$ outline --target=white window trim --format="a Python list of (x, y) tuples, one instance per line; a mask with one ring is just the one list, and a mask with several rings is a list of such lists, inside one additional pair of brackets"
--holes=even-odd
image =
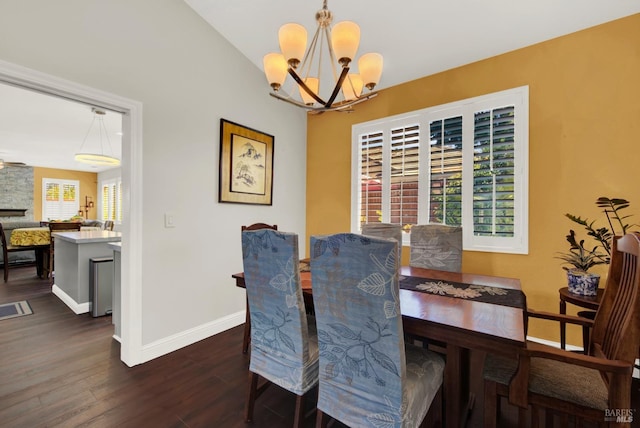
[[(103, 194), (105, 186), (110, 186), (115, 185), (117, 190), (116, 191), (116, 199), (119, 199), (120, 203), (122, 203), (122, 194), (121, 196), (122, 188), (122, 180), (120, 176), (102, 180), (100, 183), (98, 199), (99, 199), (98, 209), (99, 211), (100, 220), (104, 222), (108, 220), (114, 221), (114, 224), (118, 225), (122, 223), (122, 218), (117, 218), (113, 219), (107, 218), (108, 219), (103, 218), (104, 205), (103, 202), (104, 199)], [(122, 213), (122, 207), (117, 206), (116, 209), (117, 212)], [(111, 199), (110, 194), (107, 198)]]
[[(42, 178), (42, 187), (41, 196), (42, 200), (41, 217), (44, 221), (55, 220), (66, 220), (78, 214), (80, 207), (80, 180), (72, 180), (52, 178)], [(75, 207), (71, 212), (63, 213), (61, 209), (61, 215), (52, 218), (46, 210), (49, 204), (46, 197), (47, 187), (47, 183), (54, 183), (60, 185), (60, 195), (62, 198), (63, 192), (63, 185), (70, 185), (74, 186), (76, 190), (75, 199)], [(59, 200), (58, 203), (64, 203)]]
[[(514, 211), (516, 220), (513, 238), (506, 238), (475, 236), (473, 232), (473, 209), (472, 186), (463, 184), (463, 248), (467, 251), (478, 251), (520, 254), (528, 254), (528, 178), (529, 92), (528, 85), (511, 89), (389, 117), (352, 126), (352, 183), (351, 230), (356, 233), (360, 233), (361, 181), (361, 173), (359, 135), (379, 131), (383, 132), (385, 142), (389, 140), (390, 130), (399, 124), (406, 125), (411, 122), (418, 123), (421, 130), (428, 130), (431, 121), (461, 114), (469, 115), (482, 108), (494, 108), (500, 105), (514, 105), (516, 110), (516, 118), (514, 155), (517, 161), (514, 193), (519, 196), (515, 202)], [(418, 196), (419, 200), (418, 224), (427, 223), (429, 193), (428, 174), (422, 174), (429, 168), (429, 156), (422, 156), (422, 150), (429, 147), (421, 144), (419, 165), (420, 173)], [(467, 166), (473, 160), (473, 144), (463, 144), (463, 183), (473, 183), (473, 165)], [(463, 124), (464, 128), (463, 135), (474, 137), (473, 121), (466, 120)], [(383, 205), (382, 216), (384, 221), (389, 218), (389, 206)], [(389, 187), (383, 183), (382, 198), (388, 197)], [(387, 156), (391, 150), (389, 144), (384, 144), (383, 155)], [(387, 161), (383, 165), (383, 175), (388, 176), (389, 165)], [(404, 234), (403, 245), (409, 245), (409, 236)]]

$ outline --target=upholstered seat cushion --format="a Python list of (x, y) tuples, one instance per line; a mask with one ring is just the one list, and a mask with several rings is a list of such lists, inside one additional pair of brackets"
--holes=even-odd
[[(403, 394), (407, 404), (402, 415), (402, 420), (406, 422), (401, 426), (419, 426), (426, 415), (435, 396), (442, 384), (445, 364), (443, 357), (437, 353), (409, 344), (405, 344), (406, 370), (406, 377), (405, 390)], [(405, 423), (409, 421), (413, 421), (413, 423)]]
[[(542, 358), (532, 358), (531, 363), (529, 381), (529, 392), (550, 397), (591, 408), (604, 410), (608, 408), (608, 401), (607, 390), (599, 371), (583, 367)], [(497, 383), (507, 385), (517, 369), (517, 361), (512, 359), (490, 355), (486, 356), (484, 368), (484, 378)]]

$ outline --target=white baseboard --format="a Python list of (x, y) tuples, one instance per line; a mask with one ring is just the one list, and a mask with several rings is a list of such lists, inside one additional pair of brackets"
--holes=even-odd
[(144, 363), (151, 360), (202, 340), (229, 329), (237, 326), (245, 322), (245, 310), (238, 312), (203, 325), (184, 331), (149, 344), (142, 347), (142, 359), (139, 363)]
[[(527, 336), (527, 340), (531, 341), (554, 347), (560, 349), (561, 347), (559, 342), (556, 342), (538, 338), (529, 336)], [(582, 351), (584, 347), (579, 347), (572, 345), (566, 344), (565, 348), (570, 351)], [(634, 368), (633, 375), (634, 378), (640, 378), (640, 371), (638, 368)], [(636, 366), (640, 365), (640, 360), (636, 359)]]
[(57, 285), (53, 284), (52, 289), (52, 293), (55, 295), (64, 303), (76, 314), (81, 314), (90, 312), (90, 302), (78, 303), (62, 290)]

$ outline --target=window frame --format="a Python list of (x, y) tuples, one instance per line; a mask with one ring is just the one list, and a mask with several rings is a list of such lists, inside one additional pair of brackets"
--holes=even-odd
[[(390, 160), (391, 148), (390, 132), (392, 128), (407, 127), (416, 122), (420, 128), (418, 203), (418, 224), (428, 223), (430, 180), (430, 155), (429, 146), (430, 124), (435, 121), (463, 115), (462, 136), (464, 142), (462, 146), (462, 209), (463, 249), (467, 251), (478, 251), (517, 254), (528, 254), (528, 222), (529, 102), (529, 89), (527, 85), (506, 90), (410, 112), (358, 124), (352, 125), (352, 203), (351, 230), (360, 233), (361, 197), (361, 156), (360, 135), (383, 132), (382, 158)], [(508, 105), (514, 106), (514, 209), (514, 233), (513, 237), (478, 236), (473, 233), (473, 206), (474, 116), (476, 112), (497, 109)], [(390, 183), (384, 179), (390, 177), (390, 162), (388, 161), (382, 164), (382, 222), (388, 222), (390, 218)], [(403, 245), (409, 245), (409, 234), (405, 233), (403, 239)]]
[[(114, 221), (114, 224), (118, 225), (122, 223), (122, 179), (119, 175), (118, 177), (113, 177), (101, 180), (99, 188), (99, 207), (100, 219), (102, 222), (107, 221)], [(116, 214), (115, 218), (104, 218), (104, 213), (105, 209), (104, 202), (104, 188), (106, 187), (111, 191), (112, 186), (115, 186), (115, 195), (113, 203), (117, 204), (115, 208)], [(113, 199), (110, 191), (107, 193), (107, 199), (110, 203)], [(107, 212), (111, 212), (109, 203), (106, 208)]]
[[(43, 177), (42, 182), (41, 201), (42, 199), (41, 214), (42, 221), (61, 220), (67, 220), (74, 216), (78, 215), (80, 208), (80, 180), (75, 180), (52, 178)], [(46, 210), (50, 203), (47, 200), (47, 183), (54, 183), (60, 186), (60, 198), (57, 203), (61, 205), (59, 210), (60, 214), (59, 218), (51, 218)], [(64, 192), (63, 189), (64, 185), (71, 185), (75, 187), (75, 198), (74, 203), (75, 203), (73, 212), (66, 212), (62, 204), (64, 204), (63, 197)]]

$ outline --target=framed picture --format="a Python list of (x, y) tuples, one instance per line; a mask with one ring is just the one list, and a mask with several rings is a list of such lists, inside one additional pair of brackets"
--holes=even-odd
[(219, 202), (267, 205), (272, 205), (273, 169), (274, 137), (264, 133), (221, 118), (220, 127)]

